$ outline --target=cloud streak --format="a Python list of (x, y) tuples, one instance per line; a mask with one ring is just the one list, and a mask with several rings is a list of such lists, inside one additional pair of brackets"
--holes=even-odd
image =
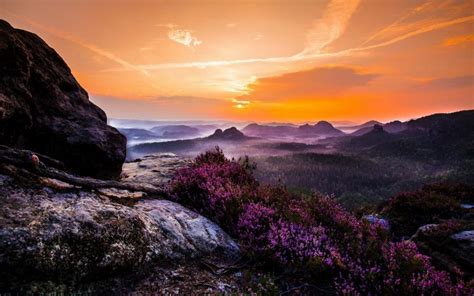
[(468, 34), (466, 35), (458, 36), (446, 39), (443, 43), (444, 46), (454, 46), (466, 43), (469, 43), (474, 42), (474, 34)]
[(192, 35), (193, 31), (192, 30), (184, 29), (179, 29), (179, 25), (171, 23), (167, 23), (165, 24), (158, 24), (155, 26), (159, 27), (163, 27), (168, 29), (167, 35), (169, 39), (179, 44), (185, 45), (186, 46), (192, 48), (196, 47), (202, 44), (202, 41)]
[[(13, 14), (12, 15), (32, 26), (56, 36), (74, 43), (114, 62), (121, 66), (103, 70), (105, 72), (135, 71), (149, 77), (149, 71), (165, 69), (188, 68), (203, 68), (258, 63), (282, 63), (348, 56), (355, 53), (367, 51), (388, 46), (418, 35), (460, 24), (474, 21), (474, 16), (472, 15), (449, 20), (440, 21), (416, 28), (412, 28), (409, 32), (401, 33), (394, 37), (371, 45), (366, 45), (369, 41), (378, 39), (407, 18), (430, 8), (430, 2), (420, 5), (392, 24), (372, 36), (360, 46), (333, 52), (324, 52), (323, 49), (342, 35), (352, 14), (356, 11), (359, 1), (353, 0), (346, 5), (341, 4), (346, 1), (332, 0), (326, 9), (321, 20), (316, 21), (308, 34), (306, 46), (301, 52), (290, 56), (284, 56), (227, 60), (222, 60), (195, 62), (149, 64), (133, 64), (107, 50), (101, 48), (96, 45), (76, 37), (71, 34), (33, 21)], [(192, 48), (199, 45), (202, 41), (193, 36), (189, 30), (178, 29), (176, 24), (160, 24), (156, 26), (168, 28), (170, 33), (169, 38), (179, 43)], [(328, 33), (321, 36), (317, 35), (318, 28), (328, 27)]]
[(356, 10), (359, 4), (360, 0), (332, 0), (326, 8), (321, 19), (314, 22), (312, 28), (307, 33), (305, 49), (296, 56), (305, 56), (312, 53), (321, 53), (324, 48), (339, 38), (345, 30), (351, 17)]
[(396, 37), (387, 41), (379, 43), (374, 45), (358, 48), (357, 50), (366, 50), (371, 49), (388, 46), (393, 44), (415, 36), (425, 33), (441, 29), (451, 26), (463, 23), (474, 21), (474, 16), (468, 16), (442, 22), (429, 25)]
[(365, 85), (378, 76), (377, 74), (359, 72), (354, 69), (346, 67), (317, 67), (312, 69), (282, 74), (283, 75), (260, 78), (248, 86), (248, 95), (240, 96), (236, 98), (239, 102), (256, 100), (273, 102), (282, 100), (308, 98), (315, 100), (322, 98), (333, 98), (338, 96), (353, 88)]
[[(344, 56), (348, 56), (355, 53), (385, 47), (402, 41), (415, 36), (426, 33), (446, 28), (451, 26), (474, 21), (474, 17), (473, 15), (440, 22), (425, 26), (397, 36), (385, 41), (370, 45), (351, 48), (334, 52), (318, 52), (310, 53), (307, 49), (295, 55), (264, 58), (255, 58), (231, 60), (224, 60), (178, 63), (169, 63), (138, 65), (136, 67), (143, 70), (158, 70), (165, 69), (188, 68), (199, 68), (214, 67), (236, 65), (258, 63), (285, 63), (299, 61), (338, 57)], [(124, 68), (114, 68), (105, 70), (111, 72), (129, 70)]]
[(173, 29), (168, 31), (168, 35), (169, 39), (175, 42), (186, 46), (192, 48), (199, 46), (202, 42), (202, 41), (192, 35), (192, 31), (188, 30), (180, 29)]
[(401, 23), (410, 17), (414, 16), (425, 10), (433, 5), (433, 1), (428, 1), (412, 9), (407, 13), (388, 26), (377, 32), (368, 38), (362, 45), (363, 46), (369, 43), (374, 40), (381, 38), (384, 34), (387, 34), (396, 29), (399, 28)]
[(128, 62), (112, 53), (97, 46), (89, 42), (83, 40), (67, 32), (59, 30), (55, 28), (48, 26), (42, 24), (26, 18), (9, 13), (21, 21), (25, 22), (34, 27), (48, 33), (52, 35), (71, 42), (89, 50), (118, 64), (122, 66), (126, 70), (132, 71), (136, 71), (145, 75), (150, 76), (147, 70), (141, 67)]
[(417, 87), (424, 90), (437, 91), (441, 91), (449, 89), (458, 89), (462, 88), (471, 87), (474, 85), (474, 75), (469, 75), (465, 76), (453, 77), (446, 78), (442, 78), (434, 79), (419, 85)]

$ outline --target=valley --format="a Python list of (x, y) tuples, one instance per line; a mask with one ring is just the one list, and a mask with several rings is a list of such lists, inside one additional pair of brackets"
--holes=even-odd
[[(384, 124), (374, 120), (360, 125), (337, 128), (327, 122), (322, 121), (314, 125), (281, 125), (274, 123), (270, 125), (250, 123), (240, 129), (229, 127), (232, 123), (223, 124), (224, 130), (209, 131), (202, 137), (190, 139), (184, 136), (175, 140), (143, 143), (128, 146), (128, 160), (154, 153), (173, 153), (180, 156), (190, 158), (219, 146), (227, 156), (237, 159), (247, 156), (256, 164), (255, 176), (262, 183), (285, 186), (294, 191), (307, 193), (315, 191), (334, 196), (347, 208), (353, 210), (383, 202), (398, 192), (414, 190), (425, 184), (437, 182), (459, 182), (469, 184), (474, 183), (474, 111), (463, 111), (449, 114), (435, 114), (405, 122), (395, 121)], [(197, 130), (203, 124), (195, 126), (191, 125), (181, 125), (182, 130)], [(122, 130), (133, 142), (135, 134)], [(145, 136), (151, 131), (143, 127), (142, 132)]]

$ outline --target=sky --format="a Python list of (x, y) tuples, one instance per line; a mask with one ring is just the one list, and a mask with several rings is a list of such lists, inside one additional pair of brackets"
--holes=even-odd
[(434, 0), (300, 0), (209, 1), (79, 0), (0, 0), (0, 17), (16, 27), (36, 33), (61, 55), (78, 81), (88, 92), (91, 100), (105, 110), (109, 117), (154, 120), (212, 120), (301, 122), (323, 120), (347, 120), (358, 122), (374, 119), (384, 121), (413, 118), (428, 114), (474, 108), (474, 1)]

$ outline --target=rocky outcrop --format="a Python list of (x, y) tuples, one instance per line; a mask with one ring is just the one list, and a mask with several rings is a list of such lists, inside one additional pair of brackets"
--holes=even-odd
[(107, 125), (106, 113), (89, 101), (87, 92), (78, 84), (67, 65), (56, 52), (35, 34), (11, 27), (7, 22), (0, 20), (0, 144), (36, 151), (64, 162), (69, 169), (76, 173), (101, 178), (117, 178), (120, 174), (122, 165), (126, 155), (126, 139), (114, 128)]
[(469, 281), (473, 279), (474, 275), (474, 230), (466, 230), (460, 231), (455, 229), (451, 229), (445, 224), (427, 224), (419, 228), (416, 233), (412, 236), (411, 240), (415, 241), (420, 250), (431, 257), (435, 263), (455, 274), (459, 274)]
[(109, 277), (119, 273), (130, 272), (167, 259), (194, 258), (208, 254), (230, 257), (238, 255), (239, 249), (235, 242), (213, 222), (171, 201), (146, 199), (134, 201), (129, 198), (121, 203), (96, 191), (88, 191), (49, 180), (43, 180), (42, 184), (20, 184), (9, 176), (0, 175), (0, 263), (0, 291), (9, 288), (1, 285), (10, 285), (19, 281), (43, 280), (72, 281)]
[(250, 137), (245, 136), (243, 133), (236, 128), (232, 127), (224, 130), (218, 129), (211, 135), (204, 139), (212, 140), (223, 141), (240, 141), (250, 139)]
[(183, 157), (178, 157), (174, 154), (170, 153), (159, 153), (148, 155), (130, 162), (124, 163), (121, 178), (122, 182), (147, 184), (158, 187), (170, 181), (176, 171), (180, 168), (188, 166), (191, 164), (191, 160)]
[(326, 121), (319, 121), (317, 124), (313, 125), (306, 124), (298, 127), (298, 132), (300, 135), (307, 136), (316, 136), (335, 137), (344, 135), (344, 132), (336, 128), (330, 123)]

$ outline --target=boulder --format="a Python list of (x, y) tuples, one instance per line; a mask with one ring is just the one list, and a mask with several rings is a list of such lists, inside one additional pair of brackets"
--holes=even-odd
[(0, 175), (0, 258), (0, 291), (12, 283), (35, 281), (79, 281), (108, 277), (121, 273), (129, 273), (147, 266), (154, 266), (163, 260), (169, 259), (175, 261), (187, 258), (198, 258), (207, 254), (217, 255), (227, 258), (234, 258), (239, 255), (238, 245), (218, 226), (209, 220), (171, 201), (145, 199), (120, 203), (95, 191), (87, 191), (76, 188), (68, 188), (61, 190), (38, 184), (30, 185), (20, 184), (9, 177)]
[(169, 153), (157, 153), (148, 155), (130, 162), (125, 162), (122, 170), (121, 181), (132, 183), (148, 184), (157, 187), (163, 186), (172, 179), (173, 176), (178, 169), (191, 165), (191, 159), (176, 156), (175, 154)]
[(411, 238), (417, 245), (422, 252), (431, 257), (434, 263), (451, 272), (462, 276), (468, 281), (473, 280), (474, 260), (474, 230), (464, 230), (460, 231), (455, 227), (450, 227), (448, 222), (441, 224), (429, 224), (421, 226)]
[(362, 215), (362, 219), (368, 221), (369, 223), (378, 225), (384, 229), (386, 230), (390, 230), (390, 225), (388, 220), (380, 217), (376, 215), (364, 215), (363, 217)]
[(14, 28), (5, 21), (0, 20), (0, 144), (18, 148), (32, 150), (62, 161), (72, 171), (78, 174), (107, 179), (119, 177), (126, 154), (126, 138), (114, 128), (107, 125), (106, 113), (89, 101), (87, 92), (80, 86), (61, 57), (39, 37), (32, 33)]

